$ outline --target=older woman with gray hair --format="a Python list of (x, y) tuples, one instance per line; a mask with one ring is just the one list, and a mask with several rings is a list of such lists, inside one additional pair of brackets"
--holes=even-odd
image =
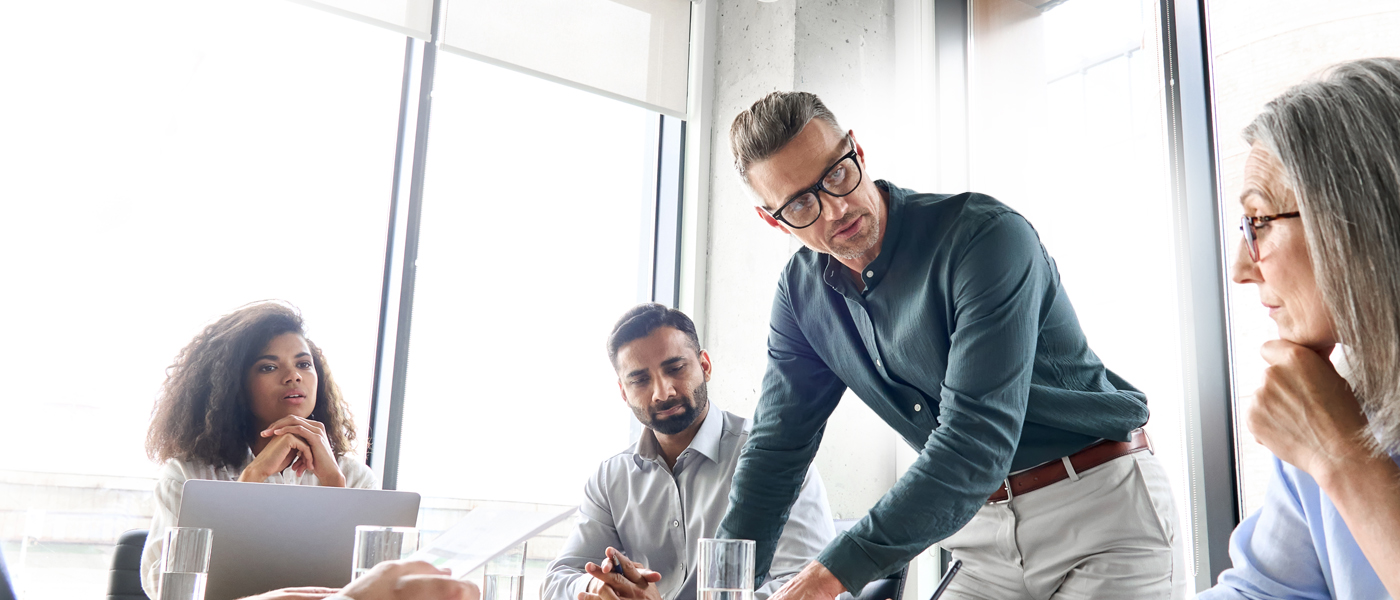
[[(1280, 334), (1261, 348), (1269, 367), (1245, 418), (1251, 433), (1277, 456), (1265, 505), (1239, 525), (1230, 539), (1233, 567), (1222, 574), (1217, 586), (1198, 596), (1210, 600), (1233, 598), (1400, 598), (1400, 60), (1386, 58), (1345, 62), (1275, 98), (1244, 132), (1251, 147), (1244, 173), (1242, 240), (1231, 274), (1234, 282), (1255, 284)], [(1327, 359), (1340, 343), (1340, 369)]]

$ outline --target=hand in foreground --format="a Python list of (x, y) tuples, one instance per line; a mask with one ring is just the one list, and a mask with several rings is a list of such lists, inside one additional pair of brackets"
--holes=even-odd
[(475, 584), (450, 578), (450, 570), (439, 569), (424, 561), (388, 561), (379, 564), (343, 589), (340, 594), (354, 600), (479, 600), (480, 592)]
[(816, 561), (812, 561), (775, 593), (768, 600), (833, 600), (840, 594), (846, 591), (844, 587), (836, 577), (822, 564)]
[(663, 577), (658, 573), (646, 568), (641, 564), (631, 560), (614, 548), (610, 547), (605, 550), (606, 558), (600, 566), (591, 562), (585, 566), (585, 571), (594, 578), (589, 584), (588, 591), (578, 594), (578, 600), (662, 600), (656, 584)]
[(284, 434), (273, 438), (241, 473), (238, 480), (245, 482), (262, 482), (275, 473), (279, 473), (296, 463), (298, 475), (310, 468), (313, 451), (301, 438), (291, 434)]
[(297, 464), (298, 476), (309, 470), (315, 474), (322, 486), (337, 487), (345, 487), (345, 479), (338, 466), (323, 423), (293, 415), (288, 415), (274, 422), (260, 433), (260, 437), (273, 437), (285, 435), (292, 435), (298, 438), (309, 448), (309, 452), (301, 456)]
[(269, 591), (255, 596), (248, 597), (242, 600), (320, 600), (338, 591), (332, 588), (312, 587), (296, 587)]
[(1319, 483), (1340, 470), (1363, 461), (1370, 454), (1362, 441), (1367, 421), (1350, 387), (1323, 354), (1285, 340), (1273, 340), (1264, 344), (1261, 353), (1270, 366), (1265, 370), (1262, 387), (1256, 392), (1254, 403), (1247, 407), (1246, 422), (1255, 438), (1281, 459), (1312, 475)]

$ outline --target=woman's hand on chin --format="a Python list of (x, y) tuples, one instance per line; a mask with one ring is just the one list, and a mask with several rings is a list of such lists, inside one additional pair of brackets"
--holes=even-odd
[(1246, 423), (1256, 439), (1281, 459), (1308, 473), (1323, 486), (1339, 471), (1366, 459), (1371, 454), (1363, 442), (1367, 421), (1348, 383), (1336, 370), (1325, 354), (1285, 340), (1272, 340), (1263, 345), (1261, 352), (1269, 366), (1265, 371), (1262, 385), (1256, 393), (1254, 402), (1247, 407)]
[[(318, 421), (303, 418), (293, 415), (289, 415), (274, 422), (259, 434), (265, 437), (276, 437), (288, 436), (296, 438), (310, 449), (306, 456), (310, 456), (309, 470), (315, 474), (321, 486), (334, 487), (345, 487), (346, 483), (344, 476), (341, 472), (325, 430), (324, 424)], [(298, 475), (305, 471), (299, 470)]]
[(274, 437), (242, 472), (238, 480), (244, 482), (262, 482), (269, 477), (290, 467), (294, 467), (299, 475), (314, 468), (314, 449), (297, 436), (288, 434)]

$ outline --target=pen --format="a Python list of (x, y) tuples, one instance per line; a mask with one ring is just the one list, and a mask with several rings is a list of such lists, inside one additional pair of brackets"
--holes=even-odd
[(954, 559), (950, 563), (947, 571), (941, 579), (937, 587), (929, 600), (938, 600), (949, 585), (954, 576), (960, 569), (962, 565), (962, 561), (958, 559)]

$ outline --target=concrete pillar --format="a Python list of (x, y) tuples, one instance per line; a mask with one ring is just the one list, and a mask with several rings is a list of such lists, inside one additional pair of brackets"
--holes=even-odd
[[(894, 80), (893, 0), (870, 2), (720, 0), (715, 72), (711, 185), (704, 341), (716, 365), (710, 396), (726, 409), (749, 417), (756, 406), (765, 369), (769, 314), (779, 272), (800, 243), (766, 226), (754, 212), (754, 201), (734, 172), (727, 130), (734, 116), (764, 95), (775, 90), (806, 90), (820, 95), (847, 129), (853, 129), (877, 165), (891, 154), (882, 155), (880, 141), (893, 138), (898, 125), (892, 121)], [(860, 518), (889, 489), (896, 477), (896, 435), (853, 394), (848, 394), (830, 420), (816, 463), (826, 483), (833, 512), (839, 518)]]

